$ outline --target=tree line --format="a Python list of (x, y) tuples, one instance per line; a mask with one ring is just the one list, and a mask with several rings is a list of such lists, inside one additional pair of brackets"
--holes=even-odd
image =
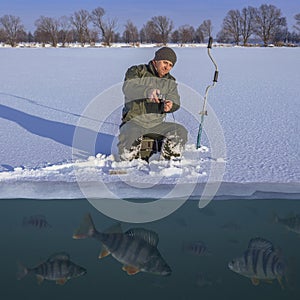
[[(21, 20), (18, 16), (6, 15), (0, 17), (0, 42), (6, 43), (14, 47), (20, 42), (39, 43), (45, 44), (48, 43), (55, 47), (59, 44), (64, 47), (70, 43), (78, 42), (83, 46), (87, 44), (93, 45), (97, 42), (102, 42), (103, 45), (109, 46), (113, 43), (119, 42), (123, 42), (131, 44), (150, 43), (166, 44), (170, 42), (182, 44), (189, 43), (203, 43), (207, 38), (211, 36), (213, 27), (211, 20), (205, 20), (196, 28), (189, 25), (183, 25), (176, 29), (172, 20), (165, 16), (157, 16), (153, 17), (143, 25), (140, 31), (131, 20), (127, 20), (122, 33), (117, 32), (118, 22), (116, 18), (113, 19), (105, 17), (105, 11), (102, 7), (94, 8), (91, 12), (83, 9), (75, 12), (69, 17), (65, 16), (54, 18), (44, 16), (40, 16), (34, 23), (36, 28), (34, 33), (26, 32)], [(249, 6), (239, 10), (229, 10), (223, 20), (220, 32), (216, 34), (216, 41), (222, 43), (233, 43), (237, 45), (247, 45), (254, 41), (259, 42), (266, 46), (270, 44), (280, 45), (288, 43), (300, 43), (300, 12), (294, 16), (295, 22), (292, 33), (288, 30), (286, 17), (282, 16), (281, 10), (273, 5), (264, 4), (257, 8)]]

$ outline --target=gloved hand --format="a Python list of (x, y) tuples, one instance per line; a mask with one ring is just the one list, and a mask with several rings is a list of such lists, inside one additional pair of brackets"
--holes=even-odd
[(147, 98), (150, 99), (151, 102), (160, 103), (159, 94), (160, 96), (160, 90), (158, 89), (150, 89), (147, 94)]

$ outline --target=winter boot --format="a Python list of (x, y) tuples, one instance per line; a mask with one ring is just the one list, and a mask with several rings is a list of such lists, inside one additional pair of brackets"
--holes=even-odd
[(175, 143), (175, 142), (168, 139), (165, 139), (162, 146), (161, 153), (162, 157), (167, 160), (180, 159), (182, 154), (182, 148), (183, 148), (180, 143)]
[(134, 141), (134, 142), (130, 148), (131, 149), (126, 149), (125, 147), (123, 151), (120, 155), (120, 159), (124, 161), (131, 161), (131, 160), (140, 158), (140, 153), (142, 145), (142, 137), (141, 137)]

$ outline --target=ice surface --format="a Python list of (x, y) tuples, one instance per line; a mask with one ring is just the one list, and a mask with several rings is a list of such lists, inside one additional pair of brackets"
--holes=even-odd
[[(219, 81), (208, 95), (208, 113), (204, 125), (205, 133), (203, 137), (201, 151), (194, 148), (200, 117), (198, 113), (202, 107), (202, 99), (206, 86), (212, 82), (214, 70), (204, 48), (175, 48), (179, 59), (171, 73), (177, 78), (181, 95), (182, 109), (174, 114), (175, 120), (185, 125), (189, 131), (189, 142), (181, 164), (153, 160), (149, 165), (141, 161), (126, 163), (117, 162), (110, 154), (115, 154), (120, 116), (123, 100), (120, 87), (126, 70), (131, 65), (147, 62), (152, 58), (156, 48), (144, 48), (82, 49), (0, 49), (1, 81), (0, 96), (0, 198), (37, 198), (46, 199), (59, 198), (66, 199), (83, 197), (77, 181), (86, 182), (92, 190), (94, 182), (104, 182), (112, 191), (119, 190), (118, 196), (126, 198), (135, 197), (160, 197), (169, 189), (177, 185), (196, 185), (190, 196), (200, 196), (206, 182), (215, 180), (211, 174), (212, 166), (226, 166), (221, 186), (216, 196), (222, 199), (235, 197), (246, 198), (272, 197), (299, 198), (300, 191), (299, 136), (300, 48), (213, 48), (212, 52), (220, 70)], [(225, 151), (217, 149), (213, 141), (214, 127), (217, 121), (223, 131), (214, 138), (219, 139), (224, 135)], [(125, 175), (108, 175), (111, 169), (127, 170)]]

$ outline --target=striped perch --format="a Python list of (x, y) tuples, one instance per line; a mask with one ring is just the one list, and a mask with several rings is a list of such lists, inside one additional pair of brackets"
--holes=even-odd
[(70, 261), (70, 257), (67, 253), (63, 252), (59, 253), (53, 255), (46, 261), (33, 268), (28, 268), (19, 263), (19, 269), (17, 275), (17, 279), (21, 279), (27, 275), (32, 273), (36, 275), (39, 283), (42, 283), (45, 279), (51, 281), (56, 281), (57, 284), (63, 285), (67, 280), (81, 276), (86, 274), (86, 269)]
[(269, 241), (265, 239), (257, 237), (250, 240), (247, 250), (244, 252), (243, 256), (233, 259), (228, 265), (229, 269), (243, 276), (250, 278), (254, 285), (258, 285), (260, 280), (268, 281), (270, 282), (275, 279), (277, 279), (283, 289), (282, 279), (286, 272), (287, 266), (285, 262), (277, 249), (274, 248), (273, 244)]
[(127, 272), (128, 275), (133, 275), (139, 272), (145, 272), (164, 276), (171, 274), (171, 269), (161, 255), (157, 247), (158, 241), (159, 239), (157, 233), (143, 228), (133, 228), (124, 233), (120, 232), (100, 232), (96, 230), (90, 214), (85, 216), (79, 229), (74, 233), (73, 238), (78, 239), (82, 239), (90, 237), (94, 238), (100, 242), (103, 246), (103, 250), (98, 257), (102, 258), (110, 254), (118, 261), (123, 264), (123, 270)]
[(45, 216), (43, 215), (31, 215), (33, 216), (25, 217), (24, 216), (23, 221), (22, 223), (23, 227), (27, 227), (30, 226), (39, 229), (45, 229), (53, 227), (48, 223), (48, 222)]

